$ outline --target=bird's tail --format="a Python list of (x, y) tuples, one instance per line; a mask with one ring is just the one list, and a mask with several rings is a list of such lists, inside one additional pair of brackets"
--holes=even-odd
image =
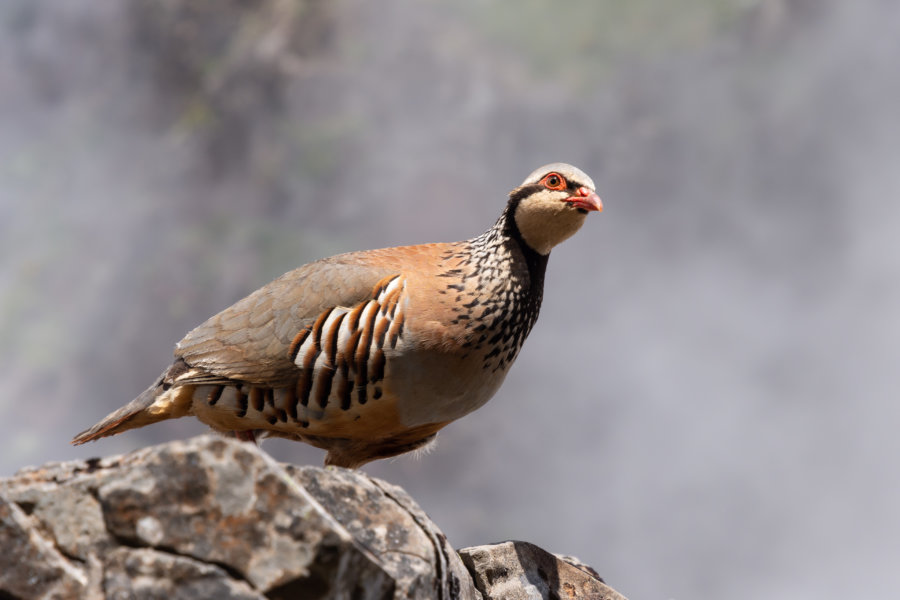
[(110, 414), (92, 427), (76, 435), (71, 442), (74, 445), (80, 445), (100, 438), (117, 434), (127, 430), (144, 426), (163, 420), (185, 416), (190, 408), (194, 385), (176, 386), (165, 385), (161, 377), (157, 382), (128, 404)]

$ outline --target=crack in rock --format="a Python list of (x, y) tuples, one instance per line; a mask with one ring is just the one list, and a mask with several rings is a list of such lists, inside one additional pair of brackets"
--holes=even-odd
[(117, 598), (150, 597), (174, 600), (193, 598), (280, 599), (313, 598), (445, 600), (514, 599), (525, 591), (557, 594), (561, 597), (621, 599), (575, 559), (562, 560), (535, 547), (516, 545), (501, 552), (492, 546), (455, 552), (439, 529), (402, 489), (353, 470), (282, 465), (253, 445), (209, 435), (143, 449), (125, 456), (81, 462), (59, 463), (24, 470), (0, 484), (0, 598)]

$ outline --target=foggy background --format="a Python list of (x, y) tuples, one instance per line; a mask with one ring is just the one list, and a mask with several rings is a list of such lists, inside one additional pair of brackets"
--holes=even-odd
[[(190, 328), (289, 269), (335, 252), (472, 237), (490, 226), (502, 210), (507, 192), (536, 167), (551, 161), (569, 161), (592, 175), (606, 208), (551, 256), (541, 317), (499, 394), (485, 407), (443, 430), (433, 454), (376, 462), (364, 471), (405, 487), (458, 547), (518, 538), (582, 558), (631, 599), (894, 598), (900, 593), (899, 369), (900, 319), (900, 3), (887, 0), (489, 1), (325, 0), (4, 0), (0, 13), (0, 476), (27, 465), (118, 453), (206, 431), (194, 420), (171, 421), (74, 449), (70, 437), (134, 397), (170, 362), (173, 346)], [(263, 446), (280, 460), (319, 465), (321, 451), (279, 440)]]

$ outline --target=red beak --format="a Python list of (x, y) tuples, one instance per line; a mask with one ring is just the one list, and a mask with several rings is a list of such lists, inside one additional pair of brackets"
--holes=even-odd
[(577, 191), (575, 195), (569, 197), (565, 200), (576, 207), (584, 210), (601, 212), (603, 209), (603, 205), (599, 196), (592, 190), (586, 187), (580, 187)]

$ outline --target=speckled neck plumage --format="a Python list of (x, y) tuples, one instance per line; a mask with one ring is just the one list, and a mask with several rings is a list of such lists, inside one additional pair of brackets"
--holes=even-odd
[(527, 245), (518, 230), (512, 217), (516, 204), (511, 201), (494, 226), (478, 237), (456, 245), (441, 257), (445, 267), (440, 276), (448, 279), (447, 293), (456, 293), (454, 310), (457, 314), (453, 324), (463, 324), (469, 334), (462, 346), (466, 351), (483, 353), (483, 368), (495, 371), (506, 369), (513, 362), (537, 319), (542, 301), (544, 277), (549, 255), (541, 255)]

